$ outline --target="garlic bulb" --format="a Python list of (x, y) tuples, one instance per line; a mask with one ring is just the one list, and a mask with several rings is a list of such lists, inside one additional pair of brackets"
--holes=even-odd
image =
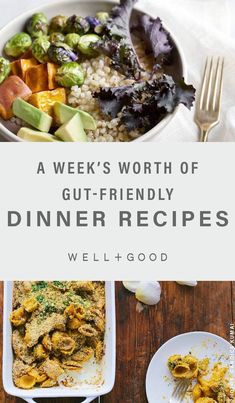
[(135, 293), (137, 288), (138, 288), (138, 286), (140, 283), (140, 281), (123, 281), (123, 284), (126, 289), (131, 292)]
[(136, 291), (135, 295), (138, 300), (143, 303), (147, 305), (153, 305), (157, 304), (160, 301), (161, 291), (160, 283), (152, 281), (150, 282), (140, 282)]
[(197, 286), (197, 281), (191, 280), (193, 281), (177, 281), (178, 284), (183, 285), (191, 286), (192, 287)]

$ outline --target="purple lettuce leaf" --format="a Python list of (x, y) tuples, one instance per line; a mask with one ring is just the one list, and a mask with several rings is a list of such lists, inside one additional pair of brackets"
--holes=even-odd
[(112, 9), (111, 16), (112, 18), (108, 19), (104, 27), (104, 33), (100, 41), (93, 44), (93, 48), (109, 57), (112, 61), (112, 66), (121, 73), (128, 77), (138, 80), (142, 71), (139, 60), (133, 45), (130, 30), (130, 19), (133, 7), (137, 0), (121, 0), (120, 5), (116, 6)]
[(172, 113), (180, 103), (184, 104), (190, 110), (195, 98), (195, 90), (192, 85), (188, 85), (182, 80), (176, 83), (171, 76), (163, 75), (161, 78), (148, 81), (135, 83), (131, 85), (111, 88), (104, 88), (94, 94), (95, 98), (97, 98), (102, 112), (109, 117), (114, 118), (121, 112), (121, 116), (122, 121), (129, 130), (138, 129), (146, 131), (153, 127), (169, 113)]
[(94, 43), (92, 47), (97, 51), (107, 56), (111, 59), (111, 66), (116, 70), (127, 77), (136, 79), (137, 81), (140, 77), (141, 69), (139, 62), (134, 53), (133, 48), (129, 47), (125, 40), (118, 41), (115, 39), (110, 39), (107, 37), (105, 37), (101, 40)]
[(146, 50), (146, 54), (152, 53), (155, 61), (153, 70), (155, 71), (162, 67), (167, 58), (170, 54), (172, 50), (171, 40), (170, 35), (164, 28), (160, 19), (160, 18), (153, 19), (149, 16), (145, 14), (140, 14), (138, 24), (132, 27), (132, 32), (134, 32), (138, 37), (142, 38), (145, 42)]
[(114, 6), (111, 12), (111, 18), (107, 21), (106, 28), (107, 28), (109, 32), (108, 32), (111, 37), (124, 38), (128, 38), (130, 39), (132, 45), (132, 40), (131, 40), (130, 36), (130, 20), (132, 11), (134, 6), (138, 0), (120, 0), (120, 4), (116, 6)]
[(127, 105), (129, 102), (139, 98), (139, 94), (144, 90), (145, 86), (145, 82), (138, 82), (131, 85), (128, 85), (116, 87), (105, 87), (100, 89), (100, 91), (93, 94), (95, 98), (97, 98), (102, 111), (106, 115), (114, 119), (126, 104)]

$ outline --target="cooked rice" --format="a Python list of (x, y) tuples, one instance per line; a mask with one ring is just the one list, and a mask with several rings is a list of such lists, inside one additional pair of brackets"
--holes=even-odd
[[(127, 79), (126, 77), (110, 67), (110, 59), (104, 56), (101, 56), (85, 61), (81, 64), (84, 70), (86, 76), (84, 84), (80, 88), (77, 86), (72, 87), (68, 98), (68, 102), (71, 106), (80, 108), (92, 114), (97, 121), (97, 129), (94, 131), (87, 131), (88, 141), (93, 142), (124, 142), (132, 140), (140, 136), (140, 132), (136, 130), (128, 131), (121, 121), (121, 114), (119, 114), (117, 118), (109, 120), (104, 116), (102, 114), (97, 99), (94, 98), (92, 94), (96, 91), (103, 87), (114, 87), (132, 84), (135, 80)], [(146, 70), (150, 69), (151, 60), (146, 56), (141, 42), (139, 40), (135, 45), (141, 64)], [(143, 73), (142, 77), (143, 79), (147, 77), (147, 73)]]

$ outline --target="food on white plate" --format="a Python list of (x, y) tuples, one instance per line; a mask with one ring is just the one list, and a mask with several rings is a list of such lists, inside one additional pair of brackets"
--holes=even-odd
[(188, 389), (192, 398), (195, 403), (230, 403), (234, 402), (235, 394), (230, 385), (229, 373), (228, 366), (224, 366), (219, 362), (215, 363), (211, 369), (209, 366), (210, 362), (209, 358), (199, 359), (190, 354), (183, 356), (175, 354), (177, 355), (170, 356), (167, 363), (169, 370), (174, 378), (178, 380), (187, 379), (192, 380), (192, 387)]
[[(186, 356), (174, 355), (169, 357), (168, 362), (168, 367), (171, 373), (175, 378), (184, 379), (190, 379), (195, 378), (198, 376), (199, 368), (199, 360), (190, 354)], [(200, 362), (200, 366), (202, 367), (205, 363), (208, 364), (206, 360), (205, 362)]]
[(136, 298), (141, 302), (147, 305), (153, 305), (157, 304), (160, 300), (161, 294), (161, 287), (159, 283), (157, 282), (152, 281), (150, 282), (140, 282), (140, 283), (137, 288), (135, 294)]
[[(5, 120), (6, 127), (10, 127), (9, 122), (17, 122), (16, 135), (27, 122), (32, 130), (38, 128), (30, 122), (34, 119), (34, 109), (27, 110), (33, 114), (32, 120), (28, 115), (27, 121), (15, 114), (12, 106), (14, 99), (2, 106), (1, 99), (9, 99), (9, 92), (4, 82), (9, 79), (10, 71), (21, 80), (33, 94), (32, 98), (25, 96), (24, 92), (19, 92), (15, 98), (19, 97), (53, 118), (49, 131), (50, 136), (62, 131), (60, 126), (68, 123), (79, 108), (85, 134), (80, 131), (60, 136), (65, 141), (90, 141), (130, 141), (142, 135), (156, 125), (168, 114), (172, 113), (180, 103), (190, 109), (194, 100), (195, 91), (193, 86), (186, 84), (183, 79), (177, 81), (166, 72), (175, 50), (175, 45), (159, 18), (154, 19), (140, 12), (135, 24), (131, 22), (132, 11), (136, 0), (122, 0), (118, 6), (114, 6), (110, 14), (101, 9), (96, 15), (83, 17), (78, 15), (64, 16), (59, 14), (50, 20), (41, 12), (33, 14), (25, 23), (25, 32), (17, 32), (11, 38), (7, 38), (3, 56), (9, 56), (9, 61), (4, 57), (0, 58), (0, 95), (0, 117)], [(65, 122), (53, 115), (55, 102), (60, 102), (75, 110)], [(73, 124), (76, 118), (72, 120), (73, 131), (78, 129)], [(35, 141), (34, 135), (27, 138)], [(43, 134), (46, 130), (40, 129)]]
[(13, 372), (13, 379), (16, 386), (23, 389), (31, 389), (35, 387), (47, 388), (58, 385), (61, 377), (69, 371), (80, 371), (86, 362), (93, 359), (99, 363), (103, 356), (105, 321), (105, 291), (103, 282), (55, 281), (39, 281), (35, 282), (15, 282), (13, 294), (13, 310), (10, 317), (13, 330), (12, 337), (12, 343), (14, 355)]
[(177, 281), (178, 284), (182, 285), (193, 286), (191, 287), (197, 286), (197, 281), (191, 280), (193, 281)]

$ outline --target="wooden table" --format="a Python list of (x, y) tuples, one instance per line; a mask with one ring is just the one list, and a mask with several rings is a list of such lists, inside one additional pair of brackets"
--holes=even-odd
[[(115, 387), (111, 393), (101, 399), (101, 403), (146, 403), (145, 386), (145, 375), (150, 360), (155, 352), (165, 341), (178, 334), (185, 332), (199, 330), (213, 332), (227, 339), (229, 338), (229, 324), (235, 321), (235, 284), (228, 282), (207, 282), (199, 283), (197, 287), (193, 288), (179, 285), (173, 282), (164, 282), (162, 286), (162, 297), (160, 303), (156, 306), (147, 308), (139, 314), (136, 310), (136, 301), (133, 295), (125, 290), (121, 283), (117, 284), (116, 300), (117, 314), (117, 366)], [(0, 391), (0, 403), (19, 403), (23, 400), (6, 395), (1, 386)], [(76, 403), (78, 399), (67, 398), (69, 399), (38, 399), (37, 401), (43, 403)], [(2, 300), (2, 291), (0, 295)]]

